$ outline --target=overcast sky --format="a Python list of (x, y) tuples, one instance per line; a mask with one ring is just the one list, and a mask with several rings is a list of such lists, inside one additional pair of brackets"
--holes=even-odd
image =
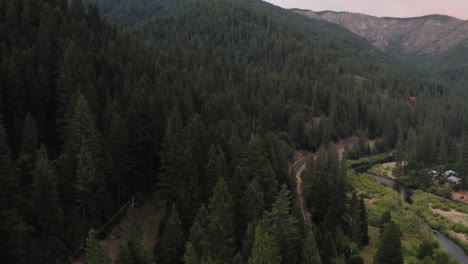
[(384, 16), (395, 17), (410, 17), (421, 16), (431, 14), (443, 14), (453, 16), (462, 19), (468, 19), (468, 0), (263, 0), (285, 8), (296, 8), (307, 9), (315, 11), (324, 11), (324, 10), (357, 12), (380, 17)]

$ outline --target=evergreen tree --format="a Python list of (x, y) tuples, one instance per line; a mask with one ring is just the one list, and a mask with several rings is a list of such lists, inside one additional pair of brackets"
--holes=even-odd
[(399, 226), (394, 223), (395, 222), (390, 222), (385, 226), (377, 252), (374, 258), (374, 264), (403, 264), (403, 258), (401, 245), (400, 230)]
[(198, 259), (197, 254), (191, 242), (188, 242), (186, 248), (185, 247), (184, 259), (184, 263), (187, 264), (198, 264)]
[(126, 241), (124, 241), (120, 243), (116, 259), (116, 264), (129, 264), (129, 263), (133, 264), (133, 259), (130, 250), (128, 246), (128, 242)]
[(16, 168), (12, 161), (11, 152), (10, 153), (9, 142), (6, 132), (1, 123), (0, 126), (0, 206), (2, 213), (15, 208), (19, 200), (19, 188), (18, 173)]
[(190, 235), (189, 240), (198, 255), (202, 252), (201, 247), (201, 241), (204, 239), (205, 235), (206, 228), (208, 224), (208, 212), (204, 204), (199, 208), (199, 210), (192, 226), (190, 230)]
[(129, 163), (129, 139), (128, 130), (127, 126), (126, 121), (119, 113), (114, 112), (111, 117), (110, 124), (110, 129), (108, 139), (109, 151), (112, 157), (112, 162), (114, 166), (114, 173), (115, 177), (109, 182), (114, 186), (113, 190), (117, 193), (117, 198), (118, 204), (121, 204), (120, 199), (124, 194), (124, 191), (129, 187), (127, 186), (132, 186), (132, 181), (129, 175), (130, 164)]
[(263, 186), (264, 200), (266, 207), (270, 205), (274, 202), (277, 192), (278, 184), (275, 173), (271, 165), (270, 161), (266, 155), (267, 151), (265, 150), (265, 146), (263, 140), (260, 136), (254, 135), (250, 140), (247, 145), (246, 156), (242, 163), (243, 171), (246, 175), (249, 175), (249, 177), (256, 178), (258, 183)]
[(272, 206), (271, 212), (266, 212), (262, 220), (265, 230), (275, 239), (276, 243), (279, 247), (281, 257), (285, 262), (292, 263), (296, 263), (298, 260), (299, 254), (301, 247), (297, 219), (292, 215), (291, 198), (290, 193), (285, 184), (283, 185), (280, 192), (279, 192), (275, 202)]
[(185, 137), (183, 123), (181, 119), (180, 114), (177, 110), (174, 110), (168, 119), (164, 138), (162, 144), (163, 149), (161, 153), (162, 171), (159, 176), (160, 185), (163, 189), (165, 195), (168, 199), (168, 203), (174, 203), (177, 205), (182, 206), (181, 197), (184, 197), (183, 188), (179, 188), (180, 184), (184, 182), (184, 181), (179, 164), (181, 153), (187, 153), (184, 147)]
[[(110, 165), (106, 162), (106, 156), (102, 147), (103, 143), (102, 137), (95, 125), (95, 119), (88, 105), (86, 98), (81, 94), (77, 99), (76, 104), (73, 104), (74, 108), (74, 115), (65, 133), (66, 140), (59, 160), (60, 166), (59, 175), (61, 175), (59, 184), (60, 190), (65, 202), (70, 202), (75, 195), (75, 191), (69, 182), (77, 182), (77, 175), (80, 158), (85, 158), (90, 162), (89, 167), (90, 171), (95, 175), (86, 175), (86, 177), (94, 177), (93, 183), (99, 182), (99, 189), (96, 190), (96, 195), (101, 195), (104, 191), (100, 188), (106, 188), (106, 183), (105, 172)], [(82, 145), (85, 140), (87, 145), (84, 149)], [(85, 148), (87, 154), (82, 153)]]
[(158, 257), (159, 262), (164, 263), (173, 264), (182, 263), (185, 242), (183, 233), (181, 229), (181, 224), (177, 210), (174, 204), (171, 209), (170, 214), (165, 227), (163, 233), (161, 237), (160, 244), (156, 249), (156, 254)]
[(360, 228), (359, 239), (359, 244), (362, 246), (368, 245), (370, 238), (368, 234), (368, 224), (366, 208), (365, 205), (364, 200), (362, 197), (359, 199), (360, 219), (360, 223), (359, 230)]
[(238, 222), (239, 228), (242, 228), (239, 233), (243, 234), (244, 230), (248, 224), (260, 218), (265, 209), (263, 198), (264, 198), (263, 193), (263, 188), (258, 184), (256, 179), (254, 178), (248, 186), (246, 190), (243, 195), (242, 199), (240, 203), (238, 216), (239, 218)]
[(353, 192), (351, 199), (349, 203), (349, 217), (350, 235), (350, 239), (355, 243), (360, 243), (360, 227), (361, 223), (360, 214), (360, 205), (357, 196), (355, 192)]
[(206, 191), (205, 192), (210, 198), (211, 194), (212, 196), (211, 191), (216, 183), (217, 180), (221, 177), (228, 177), (228, 169), (224, 154), (220, 147), (218, 146), (211, 145), (210, 149), (208, 153), (208, 162), (206, 166), (206, 176), (204, 180), (204, 184)]
[(79, 157), (78, 159), (79, 161), (76, 173), (76, 181), (75, 185), (76, 199), (77, 203), (79, 204), (82, 211), (82, 217), (86, 217), (88, 213), (95, 213), (96, 207), (95, 194), (97, 173), (96, 166), (92, 157), (88, 143), (86, 137), (83, 137)]
[(281, 257), (279, 253), (279, 249), (277, 244), (275, 240), (262, 226), (263, 225), (258, 225), (255, 229), (255, 238), (251, 256), (248, 261), (248, 264), (277, 264), (281, 263)]
[(391, 215), (392, 214), (388, 211), (387, 211), (382, 214), (379, 226), (380, 230), (381, 235), (382, 234), (384, 230), (386, 224), (390, 223), (392, 218)]
[(306, 237), (305, 242), (304, 242), (301, 256), (301, 260), (300, 263), (303, 264), (320, 264), (322, 263), (318, 249), (316, 243), (314, 234), (310, 231), (308, 231)]
[(17, 164), (20, 169), (22, 174), (21, 183), (22, 186), (29, 186), (32, 182), (32, 171), (35, 165), (35, 160), (37, 156), (37, 152), (39, 141), (39, 132), (34, 119), (30, 113), (28, 113), (25, 118), (22, 134), (21, 133), (22, 138), (20, 150), (18, 155), (18, 159)]
[(46, 147), (42, 144), (38, 154), (35, 168), (33, 172), (34, 178), (32, 197), (35, 205), (35, 215), (37, 218), (37, 226), (40, 227), (41, 237), (44, 238), (50, 235), (57, 235), (59, 230), (63, 227), (63, 212), (57, 189), (57, 182), (56, 173), (53, 167), (49, 163)]
[(210, 258), (216, 262), (231, 262), (234, 252), (234, 233), (235, 229), (234, 222), (234, 208), (232, 198), (226, 181), (222, 177), (219, 178), (217, 183), (213, 190), (213, 195), (208, 206), (209, 213), (208, 218), (208, 224), (206, 230), (206, 238), (202, 243), (203, 257), (207, 259)]
[(107, 256), (103, 248), (95, 236), (95, 232), (92, 228), (88, 233), (87, 246), (85, 251), (86, 253), (86, 259), (87, 263), (92, 264), (110, 264), (111, 262), (110, 258)]
[(330, 231), (325, 231), (319, 230), (319, 232), (321, 232), (320, 236), (323, 237), (319, 240), (320, 242), (319, 243), (320, 255), (323, 263), (332, 263), (333, 259), (337, 257), (338, 255), (336, 244), (332, 234)]

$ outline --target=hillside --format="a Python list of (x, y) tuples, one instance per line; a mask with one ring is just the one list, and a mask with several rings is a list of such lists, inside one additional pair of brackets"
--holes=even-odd
[(312, 18), (338, 24), (346, 28), (371, 42), (373, 45), (381, 50), (390, 52), (397, 51), (407, 54), (411, 54), (433, 56), (439, 55), (449, 50), (468, 38), (468, 21), (462, 20), (447, 16), (434, 15), (412, 18), (380, 18), (362, 14), (343, 12), (328, 12), (330, 11), (318, 12), (295, 9), (294, 11)]
[(433, 15), (411, 18), (393, 18), (385, 17), (381, 18), (357, 13), (324, 11), (318, 12), (307, 10), (293, 9), (294, 12), (322, 21), (326, 21), (343, 26), (358, 35), (366, 39), (380, 50), (392, 55), (407, 63), (424, 71), (434, 73), (442, 78), (462, 81), (467, 80), (468, 58), (468, 48), (466, 44), (468, 40), (468, 21), (441, 15)]

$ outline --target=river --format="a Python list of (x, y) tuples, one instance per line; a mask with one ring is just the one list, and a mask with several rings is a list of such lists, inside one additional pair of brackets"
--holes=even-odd
[[(443, 249), (450, 253), (460, 264), (468, 264), (468, 254), (456, 243), (448, 237), (441, 233), (436, 230), (432, 230), (433, 233)], [(376, 182), (383, 183), (399, 193), (402, 200), (408, 203), (412, 203), (411, 197), (415, 190), (409, 187), (394, 180), (385, 178), (377, 175), (367, 173), (372, 176), (373, 176)]]

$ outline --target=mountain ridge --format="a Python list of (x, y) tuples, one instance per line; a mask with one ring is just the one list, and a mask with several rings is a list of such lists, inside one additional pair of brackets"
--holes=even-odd
[(419, 17), (407, 18), (377, 17), (365, 14), (346, 12), (325, 11), (317, 12), (309, 10), (299, 9), (290, 9), (294, 12), (310, 17), (314, 19), (326, 21), (343, 26), (354, 33), (366, 39), (379, 49), (396, 55), (411, 54), (433, 57), (441, 54), (456, 46), (468, 38), (468, 21), (444, 15), (428, 15)]

